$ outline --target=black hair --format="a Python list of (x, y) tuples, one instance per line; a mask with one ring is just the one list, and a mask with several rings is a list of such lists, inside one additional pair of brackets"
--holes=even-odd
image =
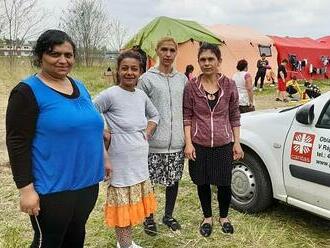
[(237, 66), (236, 65), (237, 70), (242, 71), (248, 66), (248, 62), (244, 59), (242, 59), (238, 61)]
[(205, 42), (201, 43), (198, 53), (198, 60), (202, 52), (207, 51), (205, 50), (210, 50), (217, 58), (219, 61), (221, 58), (221, 52), (219, 48), (216, 44), (206, 43), (208, 42)]
[(282, 62), (283, 63), (287, 63), (288, 65), (288, 60), (287, 59), (283, 59)]
[(262, 52), (261, 57), (266, 56), (266, 55), (267, 54), (263, 53)]
[(186, 66), (185, 74), (187, 77), (188, 79), (189, 77), (188, 78), (189, 74), (193, 72), (194, 68), (193, 65), (190, 64)]
[(115, 83), (119, 84), (120, 80), (118, 70), (119, 72), (119, 68), (122, 61), (127, 58), (131, 58), (135, 59), (139, 61), (139, 67), (141, 74), (144, 70), (143, 69), (143, 64), (142, 59), (140, 53), (133, 50), (128, 50), (123, 52), (118, 56), (117, 61), (117, 69), (116, 78), (117, 82)]
[(56, 30), (52, 29), (48, 30), (41, 34), (37, 40), (36, 44), (33, 49), (33, 64), (38, 67), (42, 66), (41, 65), (42, 59), (43, 54), (46, 53), (48, 54), (53, 51), (55, 45), (61, 45), (66, 42), (70, 43), (73, 49), (74, 56), (76, 56), (76, 47), (70, 36), (64, 32), (60, 30)]

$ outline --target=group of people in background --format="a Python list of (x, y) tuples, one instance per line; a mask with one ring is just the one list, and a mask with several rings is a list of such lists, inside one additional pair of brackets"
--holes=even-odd
[[(20, 210), (29, 214), (34, 232), (34, 236), (31, 247), (83, 247), (85, 236), (85, 224), (98, 198), (99, 182), (107, 181), (107, 194), (104, 209), (105, 225), (115, 229), (118, 248), (140, 248), (133, 240), (132, 227), (142, 223), (146, 235), (155, 236), (158, 232), (156, 217), (157, 206), (155, 185), (162, 185), (165, 189), (165, 205), (161, 219), (162, 223), (173, 231), (181, 230), (181, 223), (173, 213), (184, 168), (184, 159), (188, 158), (189, 174), (195, 185), (202, 211), (199, 233), (206, 238), (211, 235), (214, 222), (219, 222), (223, 233), (234, 233), (234, 228), (228, 216), (231, 194), (232, 161), (243, 158), (244, 153), (240, 145), (240, 114), (255, 110), (253, 91), (258, 85), (259, 78), (262, 92), (266, 71), (270, 68), (265, 53), (257, 63), (258, 70), (254, 80), (248, 70), (248, 62), (244, 59), (239, 60), (236, 67), (237, 71), (230, 79), (220, 72), (219, 68), (222, 62), (221, 51), (217, 45), (201, 43), (197, 58), (201, 74), (193, 76), (194, 66), (188, 65), (184, 74), (177, 71), (173, 66), (179, 46), (172, 37), (162, 37), (155, 47), (159, 63), (145, 72), (146, 62), (137, 47), (121, 53), (117, 61), (117, 84), (100, 92), (93, 100), (82, 82), (68, 76), (75, 62), (76, 50), (74, 42), (65, 32), (58, 30), (48, 30), (39, 37), (33, 52), (35, 65), (40, 68), (38, 72), (22, 80), (11, 92), (6, 113), (6, 140), (14, 180), (20, 193)], [(277, 101), (287, 101), (287, 72), (285, 68), (288, 61), (284, 58), (278, 69), (278, 86)], [(214, 221), (211, 205), (211, 185), (216, 185), (219, 217)], [(111, 144), (105, 147), (104, 137)], [(109, 131), (107, 137), (104, 128)]]

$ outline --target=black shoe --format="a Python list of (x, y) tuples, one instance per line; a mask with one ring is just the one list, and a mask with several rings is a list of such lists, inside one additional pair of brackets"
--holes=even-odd
[(164, 216), (162, 220), (162, 222), (170, 228), (171, 228), (172, 231), (180, 230), (181, 228), (181, 227), (177, 220), (172, 217)]
[(209, 237), (211, 235), (212, 231), (212, 229), (213, 229), (211, 224), (209, 223), (203, 223), (205, 224), (201, 224), (200, 229), (199, 228), (200, 234), (204, 237)]
[(154, 217), (147, 217), (143, 223), (144, 227), (144, 229), (145, 233), (151, 236), (156, 236), (157, 234), (157, 226), (153, 218)]
[(226, 222), (220, 226), (222, 226), (222, 229), (223, 233), (228, 233), (232, 234), (234, 233), (234, 229), (230, 222)]

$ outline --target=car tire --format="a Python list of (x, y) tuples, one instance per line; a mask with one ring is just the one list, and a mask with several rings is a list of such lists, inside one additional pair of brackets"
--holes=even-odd
[(232, 199), (231, 203), (233, 208), (239, 211), (247, 213), (255, 213), (260, 212), (264, 210), (270, 206), (273, 202), (273, 198), (271, 182), (267, 171), (264, 165), (261, 160), (257, 156), (250, 153), (245, 153), (244, 159), (238, 161), (234, 161), (233, 165), (232, 178)]

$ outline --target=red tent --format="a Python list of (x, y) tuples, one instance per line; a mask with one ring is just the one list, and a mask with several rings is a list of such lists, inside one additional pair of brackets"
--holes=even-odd
[(287, 67), (288, 71), (295, 71), (291, 75), (294, 73), (299, 78), (306, 78), (304, 79), (317, 78), (321, 79), (330, 77), (330, 67), (329, 63), (325, 65), (325, 60), (330, 58), (330, 43), (328, 44), (323, 43), (317, 41), (310, 38), (298, 38), (286, 37), (270, 36), (273, 40), (277, 49), (278, 53), (278, 63), (281, 63), (282, 59), (288, 59), (289, 63)]
[(326, 36), (322, 37), (316, 40), (319, 42), (322, 44), (323, 44), (329, 47), (330, 49), (330, 36)]

